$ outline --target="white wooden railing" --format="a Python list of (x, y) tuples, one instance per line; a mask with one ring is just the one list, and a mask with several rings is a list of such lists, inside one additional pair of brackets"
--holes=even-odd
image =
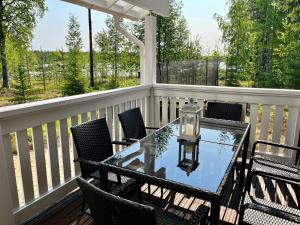
[[(121, 140), (122, 134), (117, 115), (118, 113), (136, 106), (140, 106), (146, 123), (153, 126), (160, 126), (176, 118), (178, 109), (191, 97), (197, 99), (201, 105), (204, 99), (211, 101), (236, 102), (250, 105), (250, 111), (246, 119), (252, 123), (251, 136), (251, 144), (256, 138), (267, 139), (277, 142), (284, 142), (293, 146), (298, 140), (300, 121), (300, 91), (219, 87), (190, 86), (182, 85), (154, 84), (156, 85), (144, 85), (76, 96), (60, 98), (38, 102), (0, 108), (0, 202), (1, 206), (0, 211), (1, 222), (8, 225), (13, 224), (19, 224), (37, 214), (75, 189), (76, 185), (74, 178), (79, 174), (79, 169), (72, 161), (76, 155), (69, 130), (70, 126), (92, 119), (106, 116), (112, 139)], [(280, 155), (277, 149), (265, 149), (261, 147), (259, 151), (289, 159), (294, 155), (284, 153)]]
[[(251, 122), (250, 147), (255, 139), (261, 139), (289, 145), (298, 145), (300, 121), (300, 91), (296, 90), (263, 89), (253, 88), (241, 88), (185, 85), (155, 84), (153, 89), (155, 126), (165, 124), (176, 117), (176, 108), (181, 107), (187, 100), (187, 98), (195, 98), (203, 107), (203, 100), (223, 102), (239, 103), (243, 104), (245, 110), (251, 108), (245, 117), (246, 122)], [(267, 154), (276, 158), (280, 157), (281, 161), (289, 161), (293, 159), (294, 155), (287, 151), (281, 151), (277, 148), (267, 149), (265, 145), (258, 149), (261, 154)]]
[[(5, 163), (7, 176), (4, 180), (8, 186), (6, 189), (2, 189), (3, 183), (0, 179), (1, 189), (0, 193), (1, 207), (0, 211), (6, 210), (3, 206), (1, 197), (6, 198), (12, 203), (7, 205), (9, 210), (13, 210), (14, 223), (19, 224), (27, 220), (31, 217), (63, 197), (77, 187), (74, 179), (79, 173), (79, 167), (74, 165), (73, 160), (76, 155), (69, 130), (70, 126), (95, 118), (106, 116), (111, 135), (114, 140), (120, 140), (122, 133), (120, 128), (117, 114), (127, 109), (138, 106), (141, 107), (144, 118), (147, 122), (149, 117), (148, 113), (150, 90), (151, 86), (143, 86), (133, 87), (69, 97), (55, 99), (20, 105), (6, 107), (0, 108), (0, 164)], [(13, 154), (14, 145), (18, 154)]]

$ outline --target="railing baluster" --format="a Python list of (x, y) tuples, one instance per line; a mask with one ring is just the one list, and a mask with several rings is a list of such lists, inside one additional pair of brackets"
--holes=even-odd
[(141, 110), (143, 118), (146, 124), (147, 119), (146, 116), (146, 100), (144, 96), (141, 100)]
[[(127, 104), (123, 103), (121, 104), (120, 105), (120, 113), (124, 112), (125, 110), (126, 105)], [(124, 134), (121, 125), (120, 127), (120, 139), (122, 140), (124, 138)]]
[(107, 123), (110, 133), (110, 134), (113, 139), (113, 132), (112, 127), (113, 123), (112, 125), (113, 119), (113, 108), (114, 107), (111, 106), (107, 107), (106, 117)]
[[(276, 106), (274, 120), (273, 129), (272, 142), (279, 143), (280, 143), (281, 132), (283, 123), (284, 110), (284, 106)], [(279, 149), (276, 147), (272, 146), (272, 154), (278, 155), (277, 154)]]
[(126, 110), (131, 109), (132, 109), (131, 105), (131, 101), (127, 101), (129, 102), (126, 102)]
[(95, 110), (90, 112), (91, 114), (91, 120), (95, 120), (97, 117), (97, 112)]
[(154, 126), (156, 127), (160, 127), (160, 118), (161, 120), (160, 115), (160, 97), (155, 97), (154, 102), (154, 110), (155, 114), (154, 118), (155, 122), (154, 120)]
[(170, 121), (174, 121), (176, 118), (176, 98), (170, 98)]
[(166, 125), (168, 122), (168, 106), (169, 108), (168, 101), (168, 97), (163, 97), (162, 100), (162, 125)]
[(33, 127), (33, 147), (36, 160), (36, 165), (38, 181), (39, 192), (39, 196), (45, 194), (48, 190), (48, 186), (46, 168), (45, 154), (44, 147), (44, 141), (42, 127), (41, 125), (39, 126)]
[[(119, 105), (115, 105), (114, 108), (114, 119), (113, 117), (114, 125), (114, 136), (113, 140), (119, 141), (120, 136), (119, 133), (120, 131), (119, 120), (118, 116), (119, 112)], [(115, 151), (119, 151), (120, 147), (119, 145), (115, 145), (114, 148), (115, 146)]]
[(2, 135), (2, 128), (0, 123), (0, 184), (1, 182), (0, 200), (1, 204), (5, 203), (5, 206), (1, 205), (0, 215), (1, 221), (2, 224), (9, 225), (15, 225), (15, 221), (14, 216), (12, 212), (16, 208), (15, 205), (18, 201), (17, 196), (14, 197), (10, 196), (14, 194), (15, 190), (13, 190), (17, 187), (12, 187), (13, 189), (12, 191), (10, 185), (14, 184), (9, 180), (14, 179), (9, 175), (13, 175), (12, 171), (10, 171), (11, 167), (11, 162), (8, 163), (6, 159), (9, 157), (9, 153), (7, 156), (7, 149), (4, 147), (6, 146), (3, 140), (4, 135)]
[(57, 143), (56, 130), (56, 126), (55, 122), (51, 122), (47, 124), (47, 129), (48, 145), (50, 160), (51, 173), (52, 181), (52, 187), (53, 189), (59, 185), (60, 183), (59, 165), (58, 160), (58, 150)]
[(31, 165), (30, 154), (29, 150), (28, 139), (27, 130), (16, 131), (17, 144), (17, 148), (20, 164), (22, 179), (25, 202), (26, 203), (27, 203), (31, 202), (34, 198), (33, 179)]
[[(296, 135), (300, 135), (298, 134), (296, 134), (297, 125), (298, 109), (297, 107), (289, 107), (288, 112), (287, 130), (285, 142), (285, 144), (289, 145), (293, 145), (297, 144), (295, 143), (294, 142)], [(284, 152), (286, 157), (291, 155), (291, 152), (286, 150)]]
[(10, 134), (7, 134), (2, 136), (3, 138), (3, 146), (5, 150), (6, 155), (5, 159), (7, 167), (7, 171), (9, 179), (10, 191), (14, 209), (18, 208), (19, 204), (18, 193), (17, 188), (15, 171), (13, 157), (12, 149), (11, 145)]
[[(72, 116), (71, 119), (71, 126), (75, 126), (78, 125), (78, 115), (74, 115), (76, 116)], [(75, 144), (74, 141), (73, 137), (72, 140), (73, 153), (74, 159), (77, 159), (78, 157)], [(80, 173), (80, 167), (79, 163), (72, 163), (74, 164), (75, 172), (75, 176), (79, 175)]]
[(88, 117), (87, 112), (86, 113), (82, 113), (81, 116), (81, 123), (87, 122), (88, 121)]
[(250, 117), (251, 129), (250, 133), (249, 148), (251, 150), (253, 144), (256, 139), (257, 120), (258, 112), (258, 104), (251, 104), (250, 107)]
[(101, 108), (100, 110), (99, 108), (99, 118), (106, 118), (106, 109), (105, 108)]
[[(262, 140), (268, 140), (268, 131), (270, 119), (270, 113), (271, 107), (268, 105), (262, 105), (262, 114), (261, 121), (260, 138)], [(261, 145), (259, 148), (261, 152), (265, 152), (266, 150), (266, 145)]]
[(64, 180), (66, 181), (70, 180), (71, 176), (70, 156), (69, 142), (68, 127), (67, 123), (67, 119), (65, 118), (66, 119), (61, 119), (59, 122), (60, 132), (61, 150), (62, 150), (63, 162)]
[(133, 108), (137, 107), (136, 100), (137, 99), (135, 99), (131, 101), (131, 108)]

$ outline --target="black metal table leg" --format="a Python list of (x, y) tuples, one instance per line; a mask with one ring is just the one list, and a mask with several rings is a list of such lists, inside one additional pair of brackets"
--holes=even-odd
[(239, 183), (240, 185), (244, 185), (245, 177), (246, 167), (248, 151), (249, 142), (250, 134), (250, 129), (248, 129), (248, 132), (244, 142), (242, 156), (242, 161), (241, 165), (240, 178)]

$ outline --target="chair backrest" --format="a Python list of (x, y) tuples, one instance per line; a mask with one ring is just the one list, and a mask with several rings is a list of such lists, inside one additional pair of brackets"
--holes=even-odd
[(156, 220), (155, 215), (154, 208), (144, 205), (128, 200), (116, 196), (99, 189), (81, 178), (77, 178), (77, 182), (90, 209), (93, 220), (96, 225), (156, 225)]
[(137, 107), (118, 114), (119, 118), (124, 134), (125, 138), (129, 138), (140, 139), (144, 138), (147, 134), (146, 135), (146, 130), (142, 115), (140, 110), (141, 109)]
[[(113, 149), (110, 135), (108, 127), (105, 118), (101, 118), (103, 119), (98, 119), (91, 121), (72, 127), (71, 126), (71, 130), (77, 151), (78, 157), (82, 159), (95, 161), (100, 162), (109, 157), (113, 154)], [(90, 174), (94, 172), (99, 169), (97, 166), (89, 165), (82, 163), (80, 163), (81, 170), (83, 178), (88, 178)]]
[(208, 102), (206, 111), (204, 112), (204, 116), (208, 118), (213, 118), (220, 119), (237, 121), (241, 121), (242, 120), (243, 106), (240, 104), (225, 103), (217, 102)]

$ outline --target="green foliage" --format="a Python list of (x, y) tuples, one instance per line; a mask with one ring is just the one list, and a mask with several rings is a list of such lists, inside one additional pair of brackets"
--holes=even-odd
[(190, 32), (188, 28), (187, 23), (182, 13), (182, 9), (183, 5), (181, 0), (170, 0), (170, 17), (165, 17), (157, 16), (157, 62), (174, 61), (187, 60), (198, 59), (201, 57), (201, 53), (202, 49), (200, 43), (200, 39), (198, 38), (191, 40), (190, 36)]
[(14, 42), (18, 45), (22, 46), (22, 48), (26, 48), (30, 45), (32, 37), (32, 31), (36, 24), (37, 18), (43, 16), (46, 9), (44, 0), (24, 0), (20, 1), (14, 0), (0, 0), (0, 54), (2, 70), (3, 86), (8, 88), (7, 55), (6, 57), (7, 38), (10, 42)]
[(18, 72), (15, 77), (15, 83), (13, 86), (13, 90), (14, 96), (11, 101), (15, 104), (25, 103), (33, 100), (37, 98), (34, 94), (30, 86), (29, 80), (24, 67), (25, 66), (19, 65), (18, 70)]
[(254, 81), (254, 86), (259, 87), (284, 88), (284, 87), (300, 89), (299, 76), (300, 61), (299, 54), (299, 46), (300, 28), (299, 23), (300, 19), (300, 0), (290, 0), (286, 1), (278, 0), (257, 0), (253, 1), (245, 0), (229, 0), (229, 11), (226, 17), (216, 16), (220, 28), (223, 32), (223, 39), (227, 46), (227, 54), (226, 63), (227, 65), (226, 78), (231, 81)]
[(66, 43), (69, 52), (67, 58), (66, 65), (67, 63), (66, 70), (64, 76), (64, 83), (62, 89), (63, 95), (73, 95), (85, 93), (86, 89), (86, 82), (82, 75), (82, 58), (81, 56), (82, 42), (79, 23), (77, 20), (77, 18), (71, 15), (69, 19), (69, 23), (68, 34), (66, 37)]
[[(100, 72), (101, 76), (104, 78), (109, 76), (108, 83), (108, 87), (113, 88), (117, 88), (119, 85), (120, 72), (127, 73), (132, 77), (139, 69), (139, 55), (138, 48), (115, 29), (113, 16), (108, 16), (105, 21), (107, 29), (103, 29), (102, 31), (97, 33), (95, 37), (95, 43), (96, 49), (98, 53), (96, 59), (96, 66)], [(131, 32), (138, 36), (138, 32), (135, 32), (136, 24), (138, 23), (132, 23), (121, 21), (122, 26), (133, 31)]]

